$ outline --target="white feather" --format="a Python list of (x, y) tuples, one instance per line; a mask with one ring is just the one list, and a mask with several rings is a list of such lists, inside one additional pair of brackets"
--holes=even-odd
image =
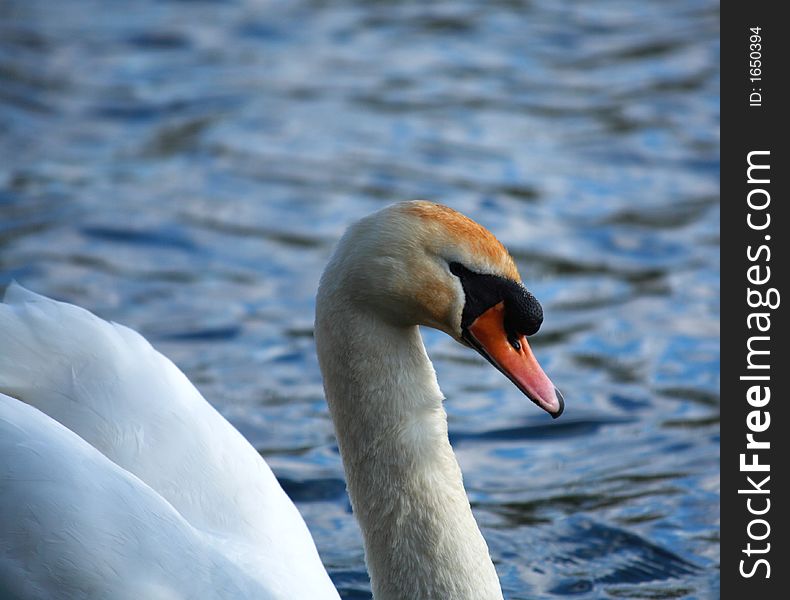
[(141, 335), (123, 326), (107, 322), (78, 307), (53, 301), (12, 283), (0, 308), (0, 383), (2, 414), (0, 418), (0, 590), (13, 590), (20, 598), (53, 597), (189, 598), (193, 597), (338, 598), (303, 520), (259, 454), (200, 394), (174, 364), (155, 350)]

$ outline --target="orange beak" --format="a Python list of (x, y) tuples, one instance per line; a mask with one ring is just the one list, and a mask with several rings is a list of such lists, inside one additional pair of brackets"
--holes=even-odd
[(526, 337), (522, 335), (513, 344), (508, 338), (504, 324), (505, 309), (503, 301), (487, 310), (468, 326), (463, 338), (512, 381), (525, 395), (555, 418), (559, 417), (564, 409), (564, 398), (544, 372), (531, 350)]

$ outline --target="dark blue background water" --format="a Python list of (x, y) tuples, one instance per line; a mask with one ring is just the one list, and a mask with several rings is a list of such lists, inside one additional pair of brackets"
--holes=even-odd
[(390, 202), (418, 197), (444, 202), (486, 225), (512, 250), (527, 284), (544, 305), (546, 321), (532, 348), (568, 400), (565, 416), (553, 423), (485, 362), (439, 333), (424, 332), (446, 396), (451, 432), (470, 497), (509, 598), (711, 598), (718, 596), (719, 487), (718, 214), (718, 4), (708, 0), (571, 2), (530, 1), (416, 3), (291, 1), (85, 1), (5, 0), (0, 9), (0, 284), (15, 278), (36, 291), (64, 298), (143, 331), (263, 453), (306, 517), (330, 572), (346, 598), (369, 598), (359, 532), (349, 509), (311, 338), (315, 287), (333, 244), (348, 223)]

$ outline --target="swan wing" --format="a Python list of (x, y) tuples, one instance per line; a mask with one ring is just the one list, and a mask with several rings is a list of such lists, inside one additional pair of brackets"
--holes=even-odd
[[(12, 283), (0, 308), (0, 391), (33, 407), (69, 430), (115, 465), (136, 479), (175, 511), (194, 530), (210, 536), (243, 563), (246, 552), (227, 549), (255, 548), (250, 564), (264, 571), (260, 575), (294, 590), (310, 588), (313, 598), (337, 597), (303, 519), (259, 454), (227, 420), (208, 404), (180, 370), (136, 332), (124, 326), (102, 320), (84, 309), (38, 295)], [(105, 476), (105, 471), (96, 471), (95, 479)], [(80, 475), (92, 477), (87, 470)]]
[(35, 408), (0, 393), (0, 593), (1, 598), (134, 598), (169, 599), (199, 597), (250, 597), (277, 598), (216, 549), (211, 538), (192, 527), (168, 502), (138, 478), (116, 465), (87, 442)]

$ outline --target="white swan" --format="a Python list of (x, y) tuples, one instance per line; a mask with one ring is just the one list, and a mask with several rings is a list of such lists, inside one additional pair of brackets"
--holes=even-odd
[[(257, 452), (201, 396), (180, 371), (133, 330), (101, 320), (83, 309), (39, 296), (12, 283), (0, 308), (0, 392), (0, 442), (0, 596), (16, 598), (247, 598), (316, 600), (338, 597), (300, 515)], [(447, 434), (447, 422), (436, 378), (416, 325), (432, 326), (479, 351), (536, 403), (556, 417), (563, 411), (563, 400), (535, 361), (524, 335), (536, 332), (542, 319), (541, 307), (521, 285), (511, 257), (488, 231), (453, 210), (423, 201), (391, 206), (358, 222), (345, 234), (322, 277), (317, 300), (316, 343), (353, 506), (364, 535), (367, 562), (376, 599), (502, 599), (502, 592), (486, 545), (473, 518)]]

